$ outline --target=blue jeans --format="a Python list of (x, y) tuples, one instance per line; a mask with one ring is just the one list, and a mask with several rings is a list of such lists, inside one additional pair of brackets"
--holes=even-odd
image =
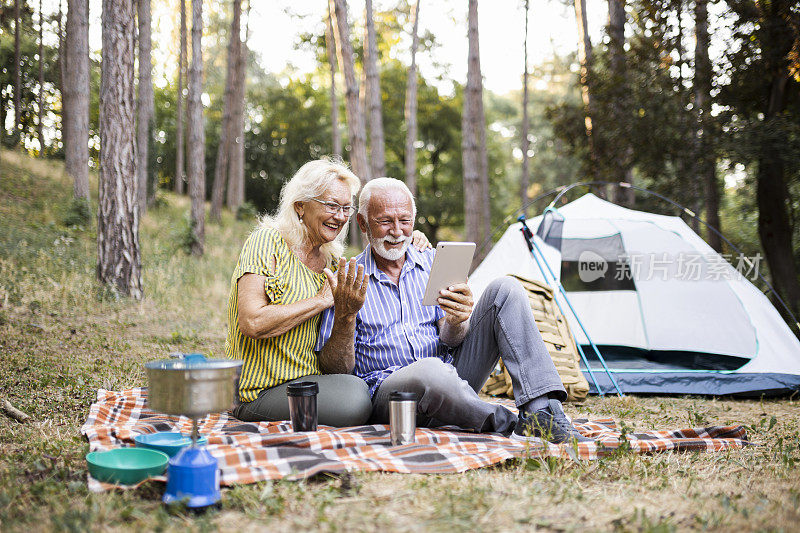
[(379, 387), (372, 400), (371, 423), (388, 423), (389, 395), (394, 391), (410, 391), (418, 394), (418, 427), (450, 425), (477, 432), (495, 432), (508, 434), (513, 430), (517, 417), (509, 410), (499, 405), (481, 400), (477, 395), (501, 356), (512, 379), (516, 404), (520, 406), (535, 398), (546, 394), (562, 401), (566, 400), (566, 392), (534, 321), (527, 294), (518, 281), (510, 276), (492, 281), (473, 309), (468, 332), (464, 340), (453, 352), (454, 363), (450, 365), (435, 357), (420, 359), (392, 373)]

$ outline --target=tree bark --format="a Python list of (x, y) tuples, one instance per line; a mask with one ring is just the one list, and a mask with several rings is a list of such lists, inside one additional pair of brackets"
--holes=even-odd
[(405, 107), (405, 119), (407, 127), (405, 153), (405, 168), (406, 172), (405, 181), (412, 194), (417, 195), (416, 162), (417, 118), (417, 77), (416, 56), (419, 43), (418, 26), (419, 18), (420, 0), (416, 0), (412, 13), (413, 21), (411, 55), (411, 61), (408, 73)]
[[(469, 0), (468, 23), (468, 38), (469, 48), (467, 81), (465, 89), (462, 125), (462, 156), (464, 171), (465, 222), (467, 233), (467, 238), (480, 246), (490, 233), (490, 199), (488, 183), (488, 157), (486, 147), (486, 129), (482, 95), (482, 82), (480, 61), (477, 0)], [(477, 265), (488, 252), (488, 247), (477, 252), (472, 265)]]
[(352, 46), (350, 42), (350, 32), (347, 17), (347, 8), (345, 0), (328, 0), (333, 19), (334, 30), (340, 68), (344, 74), (346, 87), (346, 110), (349, 139), (351, 146), (350, 158), (353, 171), (361, 180), (363, 185), (368, 179), (369, 170), (367, 162), (366, 147), (365, 122), (364, 117), (359, 108), (359, 94), (358, 83), (355, 72)]
[(522, 136), (521, 142), (522, 158), (522, 166), (520, 184), (520, 195), (522, 214), (527, 217), (528, 211), (529, 165), (529, 159), (528, 154), (529, 148), (528, 99), (528, 81), (529, 76), (528, 69), (528, 28), (529, 0), (525, 0), (524, 7), (525, 18), (524, 43), (524, 66), (523, 83), (522, 124), (521, 128)]
[(15, 115), (12, 141), (14, 145), (20, 144), (22, 131), (21, 125), (22, 121), (21, 104), (21, 64), (20, 45), (21, 31), (20, 0), (14, 0), (14, 18), (15, 22), (14, 43), (14, 103)]
[(39, 145), (39, 157), (43, 157), (45, 147), (43, 129), (44, 101), (44, 79), (43, 56), (43, 19), (42, 0), (39, 0), (39, 8), (38, 12), (39, 16), (39, 25), (38, 54), (39, 58), (38, 63), (38, 111), (37, 134)]
[[(345, 80), (346, 114), (350, 147), (350, 161), (353, 172), (359, 177), (363, 186), (369, 179), (369, 169), (366, 148), (366, 125), (364, 115), (359, 106), (359, 93), (358, 82), (356, 78), (349, 26), (347, 18), (347, 8), (345, 0), (329, 0), (329, 7), (331, 12), (340, 70), (344, 73)], [(362, 243), (361, 235), (356, 222), (356, 217), (351, 217), (350, 242), (358, 248)]]
[(237, 78), (238, 64), (241, 48), (240, 26), (241, 10), (241, 0), (233, 0), (233, 13), (227, 55), (227, 62), (226, 81), (223, 100), (223, 114), (220, 131), (212, 192), (212, 198), (209, 219), (215, 222), (220, 221), (224, 193), (226, 184), (228, 180), (228, 170), (233, 143), (231, 141), (235, 134), (231, 112), (235, 97), (238, 93), (238, 85), (241, 81)]
[[(616, 134), (613, 144), (616, 152), (611, 158), (614, 174), (613, 181), (632, 183), (633, 175), (631, 162), (633, 151), (632, 147), (628, 141), (626, 124), (629, 104), (625, 51), (625, 0), (608, 0), (609, 16), (608, 23), (610, 61), (614, 90), (611, 104), (613, 121), (617, 125)], [(633, 208), (635, 198), (633, 189), (616, 186), (613, 190), (614, 203)]]
[[(785, 179), (785, 150), (782, 142), (762, 133), (757, 138), (759, 154), (758, 159), (756, 198), (759, 211), (758, 227), (760, 239), (769, 267), (774, 287), (795, 315), (800, 314), (800, 283), (797, 269), (792, 252), (792, 228), (788, 205), (791, 199)], [(785, 35), (792, 35), (788, 17), (781, 11), (785, 4), (756, 2), (763, 26), (771, 28), (771, 32), (764, 32), (760, 45), (765, 66), (764, 71), (765, 82), (764, 93), (768, 95), (763, 108), (763, 125), (778, 120), (785, 110), (787, 102), (787, 89), (791, 79), (788, 56), (793, 44)]]
[(89, 59), (88, 36), (88, 0), (68, 0), (68, 7), (66, 27), (66, 58), (64, 88), (63, 93), (66, 123), (62, 127), (67, 131), (64, 137), (65, 147), (65, 165), (67, 173), (74, 179), (74, 196), (89, 201), (88, 163), (89, 159), (88, 141), (89, 125)]
[(204, 250), (205, 220), (205, 134), (203, 120), (203, 105), (201, 100), (203, 80), (202, 45), (202, 0), (192, 2), (192, 26), (191, 30), (192, 50), (192, 58), (189, 74), (188, 109), (188, 170), (189, 192), (191, 199), (191, 229), (192, 235), (191, 254), (199, 256), (203, 255)]
[(143, 217), (147, 209), (148, 199), (148, 190), (151, 185), (149, 162), (149, 147), (153, 124), (154, 100), (152, 81), (151, 36), (151, 5), (150, 0), (138, 0), (138, 40), (139, 52), (138, 71), (139, 75), (137, 109), (137, 154), (138, 159), (137, 170), (139, 213)]
[[(696, 154), (695, 161), (698, 171), (697, 179), (703, 184), (706, 223), (721, 231), (721, 222), (719, 214), (719, 187), (716, 174), (716, 162), (711, 131), (712, 127), (711, 106), (712, 68), (709, 56), (709, 44), (707, 0), (695, 0), (695, 55), (694, 92), (696, 120)], [(707, 240), (716, 251), (722, 251), (722, 243), (718, 234), (708, 231)]]
[(122, 294), (138, 299), (142, 298), (141, 264), (138, 232), (139, 224), (136, 171), (134, 60), (135, 54), (135, 35), (134, 0), (103, 0), (102, 15), (102, 64), (99, 119), (101, 144), (100, 151), (99, 211), (98, 220), (98, 259), (97, 274), (100, 281), (113, 287)]
[(378, 52), (372, 5), (372, 0), (366, 0), (366, 18), (365, 18), (367, 41), (365, 48), (365, 64), (364, 68), (367, 80), (367, 90), (370, 126), (370, 159), (371, 177), (379, 177), (385, 175), (385, 157), (384, 134), (382, 118), (380, 79), (378, 67)]
[[(68, 130), (66, 117), (67, 113), (67, 107), (65, 104), (65, 92), (64, 85), (66, 78), (66, 42), (63, 24), (63, 11), (62, 0), (59, 0), (59, 6), (57, 22), (58, 26), (58, 57), (59, 79), (59, 90), (61, 97), (62, 104), (61, 109), (61, 138), (62, 146), (65, 150), (67, 145), (66, 136)], [(0, 124), (5, 124), (4, 117), (0, 122)]]
[[(773, 145), (773, 140), (763, 139), (760, 147), (761, 155), (758, 162), (756, 198), (759, 210), (758, 225), (760, 239), (768, 264), (774, 287), (797, 317), (800, 312), (800, 284), (797, 277), (797, 270), (792, 254), (792, 230), (787, 208), (787, 202), (789, 195), (784, 176), (784, 164), (780, 149)], [(779, 84), (779, 80), (773, 80), (773, 89)]]
[(338, 103), (336, 91), (335, 75), (337, 69), (336, 62), (336, 44), (333, 32), (332, 21), (332, 17), (329, 6), (326, 21), (326, 49), (330, 72), (330, 91), (331, 113), (332, 145), (334, 155), (342, 157), (342, 148), (341, 135), (339, 130)]
[[(584, 111), (584, 124), (589, 152), (589, 174), (592, 180), (599, 180), (599, 160), (596, 143), (597, 128), (595, 118), (594, 105), (591, 92), (591, 76), (593, 53), (588, 28), (586, 9), (586, 0), (574, 0), (574, 5), (579, 36), (578, 45), (578, 57), (580, 65), (580, 78), (581, 94)], [(595, 190), (601, 198), (606, 196), (604, 188), (600, 187)]]
[(186, 33), (187, 35), (185, 0), (180, 0), (180, 42), (177, 101), (176, 112), (176, 159), (174, 185), (174, 192), (178, 194), (183, 194), (185, 189), (185, 160), (184, 149), (185, 145), (184, 138), (184, 96), (183, 94), (186, 69), (186, 58), (187, 54), (186, 45)]
[(245, 39), (240, 44), (240, 49), (236, 67), (236, 77), (239, 82), (234, 86), (236, 90), (233, 103), (232, 112), (233, 134), (229, 141), (230, 149), (230, 160), (228, 174), (228, 193), (227, 204), (230, 209), (235, 210), (245, 201), (244, 158), (245, 139), (244, 134), (244, 109), (246, 90), (246, 67), (248, 52), (247, 41), (249, 34), (249, 15), (250, 5), (248, 1), (247, 18), (245, 29)]

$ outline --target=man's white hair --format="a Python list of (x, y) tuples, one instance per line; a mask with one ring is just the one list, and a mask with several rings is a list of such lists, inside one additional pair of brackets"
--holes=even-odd
[[(304, 164), (282, 188), (278, 209), (273, 216), (265, 215), (259, 220), (259, 228), (273, 228), (279, 231), (290, 247), (296, 246), (307, 238), (307, 228), (301, 221), (294, 207), (294, 203), (308, 201), (321, 195), (337, 180), (344, 182), (348, 187), (352, 197), (356, 195), (361, 185), (359, 178), (338, 158), (324, 158)], [(338, 259), (343, 251), (343, 242), (347, 233), (347, 223), (333, 242), (324, 244), (321, 248), (322, 252)]]
[(359, 196), (359, 206), (358, 213), (366, 218), (368, 211), (368, 207), (372, 194), (377, 191), (399, 190), (405, 193), (411, 199), (413, 214), (411, 219), (415, 219), (417, 210), (415, 200), (413, 195), (407, 186), (404, 182), (394, 178), (384, 177), (380, 177), (371, 180), (364, 185)]

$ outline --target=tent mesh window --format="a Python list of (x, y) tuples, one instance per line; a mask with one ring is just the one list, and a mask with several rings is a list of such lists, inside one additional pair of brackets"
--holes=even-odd
[[(528, 293), (529, 300), (536, 324), (567, 392), (568, 401), (583, 401), (589, 392), (589, 386), (580, 369), (579, 356), (575, 342), (566, 320), (555, 303), (553, 290), (547, 284), (517, 276), (512, 276), (517, 278)], [(497, 368), (484, 385), (482, 392), (489, 395), (514, 397), (512, 381), (501, 359)]]

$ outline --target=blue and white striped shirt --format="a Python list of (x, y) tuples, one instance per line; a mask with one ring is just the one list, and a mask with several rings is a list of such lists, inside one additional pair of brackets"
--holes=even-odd
[[(355, 336), (355, 363), (354, 374), (366, 381), (373, 396), (384, 380), (396, 370), (424, 357), (438, 357), (449, 364), (453, 361), (449, 349), (439, 341), (438, 320), (444, 317), (444, 313), (439, 306), (423, 306), (421, 302), (435, 253), (432, 249), (420, 252), (412, 247), (408, 248), (398, 284), (394, 284), (388, 276), (377, 267), (369, 246), (356, 259), (357, 264), (364, 265), (365, 274), (371, 277), (364, 305), (357, 314)], [(320, 351), (331, 335), (335, 308), (331, 307), (323, 313), (320, 328), (320, 332), (315, 350)]]

